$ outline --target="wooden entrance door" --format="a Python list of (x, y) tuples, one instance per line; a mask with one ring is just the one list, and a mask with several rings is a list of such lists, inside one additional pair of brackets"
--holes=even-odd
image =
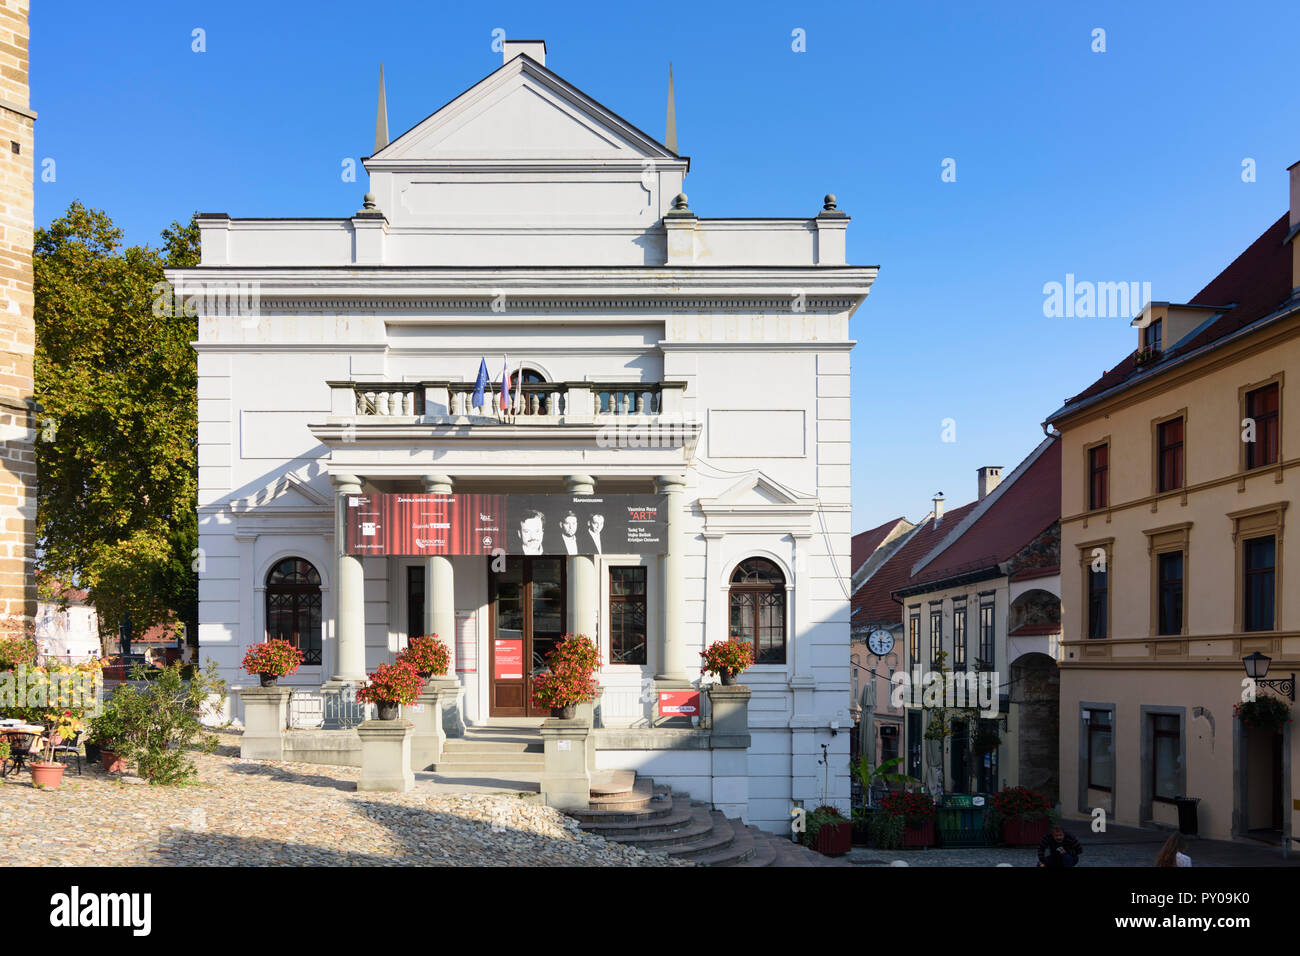
[(503, 571), (494, 573), (488, 563), (489, 595), (492, 607), (490, 693), (490, 715), (504, 717), (549, 716), (549, 711), (534, 707), (528, 685), (532, 674), (544, 667), (546, 655), (563, 636), (567, 619), (565, 565), (564, 557), (532, 557), (510, 556)]

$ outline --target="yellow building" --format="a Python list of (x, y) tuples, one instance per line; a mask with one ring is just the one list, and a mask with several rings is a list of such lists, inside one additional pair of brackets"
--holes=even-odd
[(1290, 210), (1187, 304), (1149, 303), (1135, 321), (1136, 351), (1046, 420), (1061, 433), (1063, 641), (1060, 695), (1061, 802), (1066, 817), (1082, 817), (1101, 807), (1118, 825), (1177, 824), (1179, 797), (1198, 798), (1199, 833), (1214, 838), (1260, 838), (1288, 845), (1293, 831), (1297, 737), (1289, 723), (1279, 732), (1248, 726), (1234, 712), (1249, 684), (1243, 658), (1256, 652), (1272, 659), (1266, 680), (1253, 685), (1257, 695), (1294, 703), (1294, 673), (1300, 664), (1300, 532), (1284, 533), (1300, 516), (1291, 506), (1300, 490), (1300, 389), (1285, 387), (1300, 371), (1300, 166), (1291, 167)]

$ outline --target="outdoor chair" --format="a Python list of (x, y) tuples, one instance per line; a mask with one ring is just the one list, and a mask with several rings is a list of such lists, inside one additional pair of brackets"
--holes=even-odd
[(81, 746), (87, 733), (83, 730), (77, 732), (76, 736), (69, 742), (63, 742), (53, 748), (53, 755), (55, 762), (65, 757), (71, 757), (75, 759), (78, 775), (82, 775)]
[(4, 735), (10, 746), (10, 753), (8, 761), (0, 768), (0, 776), (27, 768), (27, 759), (30, 754), (30, 750), (37, 740), (38, 735), (31, 733), (18, 733), (10, 731)]

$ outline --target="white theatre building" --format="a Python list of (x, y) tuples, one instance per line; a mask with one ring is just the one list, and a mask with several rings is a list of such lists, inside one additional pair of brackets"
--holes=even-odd
[[(200, 601), (199, 654), (219, 662), (239, 719), (238, 690), (254, 682), (239, 667), (247, 648), (278, 634), (298, 642), (309, 662), (287, 682), (308, 698), (356, 683), (418, 633), (436, 633), (451, 647), (465, 726), (537, 721), (524, 684), (546, 648), (565, 632), (589, 634), (602, 649), (596, 759), (602, 769), (634, 768), (709, 800), (708, 695), (696, 720), (660, 713), (660, 693), (699, 690), (701, 649), (734, 634), (754, 643), (759, 662), (738, 680), (750, 688), (747, 797), (737, 809), (756, 825), (788, 830), (791, 801), (849, 803), (850, 319), (867, 296), (877, 269), (845, 264), (847, 218), (829, 195), (811, 218), (703, 218), (682, 195), (689, 161), (550, 72), (541, 41), (508, 42), (499, 68), (391, 142), (380, 125), (363, 209), (341, 218), (201, 218), (202, 265), (167, 273), (179, 296), (198, 304)], [(502, 563), (482, 554), (357, 556), (342, 545), (347, 508), (363, 495), (661, 495), (667, 528), (661, 553), (510, 554)], [(523, 642), (523, 679), (498, 665), (504, 638)], [(507, 414), (497, 409), (503, 364), (522, 402)], [(483, 358), (491, 374), (486, 407), (474, 407), (472, 391)]]

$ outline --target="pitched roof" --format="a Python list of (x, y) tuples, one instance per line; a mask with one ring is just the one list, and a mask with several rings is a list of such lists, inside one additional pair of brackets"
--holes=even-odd
[[(1170, 365), (1170, 359), (1182, 356), (1225, 337), (1273, 313), (1290, 298), (1292, 290), (1292, 251), (1287, 241), (1289, 212), (1281, 217), (1186, 304), (1225, 307), (1225, 311), (1206, 327), (1184, 342), (1171, 345), (1151, 368), (1143, 367), (1142, 377), (1159, 374)], [(1126, 358), (1083, 391), (1071, 398), (1048, 421), (1059, 419), (1076, 404), (1124, 383), (1138, 371), (1136, 347)]]
[(853, 535), (851, 542), (851, 563), (854, 571), (861, 567), (900, 523), (907, 520), (901, 516), (872, 529)]
[(912, 565), (943, 539), (979, 502), (972, 502), (946, 512), (936, 529), (932, 516), (928, 515), (903, 541), (898, 548), (853, 595), (851, 620), (853, 624), (899, 623), (902, 618), (900, 606), (891, 596), (892, 592), (907, 583)]
[(912, 587), (996, 567), (1011, 558), (1061, 517), (1061, 452), (1059, 439), (1047, 439), (995, 490), (997, 496), (982, 513), (974, 516), (973, 522), (949, 542), (922, 567), (913, 569), (911, 580), (899, 587)]

